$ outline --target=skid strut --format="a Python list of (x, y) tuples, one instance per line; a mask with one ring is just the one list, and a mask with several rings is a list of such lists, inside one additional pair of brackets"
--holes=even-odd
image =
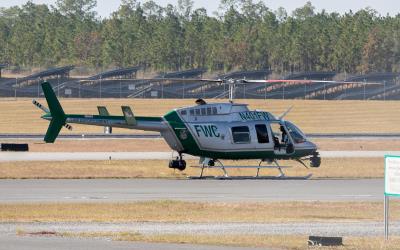
[[(265, 159), (260, 161), (258, 165), (254, 166), (224, 166), (220, 160), (216, 159), (202, 159), (200, 166), (192, 166), (195, 167), (200, 168), (200, 175), (198, 176), (189, 177), (189, 178), (196, 179), (214, 178), (221, 179), (278, 179), (285, 180), (289, 179), (296, 180), (302, 180), (309, 179), (313, 174), (309, 174), (304, 176), (286, 176), (283, 170), (285, 168), (290, 168), (290, 166), (281, 166), (277, 160), (271, 160)], [(256, 169), (255, 175), (251, 176), (230, 176), (226, 170), (230, 168), (235, 169)], [(217, 168), (223, 170), (223, 176), (204, 176), (204, 169), (206, 168), (213, 169)], [(260, 170), (263, 169), (278, 169), (279, 173), (278, 175), (268, 176), (261, 175)], [(268, 165), (262, 165), (264, 161)]]
[[(225, 178), (229, 178), (229, 176), (224, 166), (221, 161), (220, 161), (217, 159), (213, 160), (212, 159), (213, 164), (217, 163), (221, 166), (217, 168), (219, 168), (223, 171), (224, 175)], [(203, 161), (201, 168), (201, 172), (200, 173), (199, 178), (203, 178), (204, 168), (209, 168), (210, 166), (210, 165)]]
[(278, 169), (280, 173), (279, 177), (285, 177), (285, 175), (277, 161), (278, 160), (274, 160), (274, 162)]

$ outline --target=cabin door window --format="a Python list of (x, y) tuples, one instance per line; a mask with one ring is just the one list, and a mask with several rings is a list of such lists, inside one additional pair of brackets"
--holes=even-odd
[(233, 127), (231, 128), (232, 134), (233, 142), (237, 144), (250, 143), (250, 134), (249, 127), (247, 126), (236, 126), (238, 127)]
[(262, 144), (269, 143), (269, 139), (268, 132), (267, 128), (265, 124), (258, 124), (254, 126), (256, 127), (255, 128), (257, 136), (258, 143)]

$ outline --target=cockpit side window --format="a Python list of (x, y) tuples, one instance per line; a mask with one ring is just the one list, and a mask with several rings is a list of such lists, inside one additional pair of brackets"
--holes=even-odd
[(255, 126), (256, 131), (258, 142), (259, 143), (269, 143), (269, 140), (267, 128), (265, 124), (258, 124), (256, 125)]
[(302, 143), (306, 141), (306, 137), (302, 131), (296, 126), (292, 123), (291, 122), (285, 121), (285, 125), (290, 135), (295, 143)]
[(233, 138), (233, 142), (239, 144), (250, 143), (250, 134), (249, 127), (247, 126), (239, 126), (235, 127), (232, 127), (231, 129)]

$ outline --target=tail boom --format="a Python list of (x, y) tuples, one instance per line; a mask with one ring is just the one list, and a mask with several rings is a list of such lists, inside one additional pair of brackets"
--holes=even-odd
[(50, 121), (50, 123), (44, 139), (45, 143), (53, 143), (59, 134), (62, 127), (64, 126), (70, 130), (73, 128), (67, 123), (72, 123), (88, 125), (134, 129), (149, 131), (155, 131), (160, 132), (169, 129), (162, 117), (138, 117), (134, 116), (130, 108), (126, 106), (122, 107), (124, 116), (113, 116), (108, 114), (98, 115), (65, 114), (51, 86), (48, 82), (42, 83), (42, 87), (49, 109), (48, 110), (34, 100), (35, 105), (44, 111), (48, 111), (42, 118)]

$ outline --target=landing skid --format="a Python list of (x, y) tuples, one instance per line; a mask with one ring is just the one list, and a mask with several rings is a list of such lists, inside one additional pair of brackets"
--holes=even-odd
[[(200, 166), (192, 166), (190, 167), (201, 168), (200, 176), (188, 176), (189, 179), (203, 179), (236, 180), (256, 179), (271, 180), (305, 180), (311, 178), (313, 174), (309, 174), (304, 176), (286, 176), (282, 169), (290, 167), (288, 166), (280, 166), (276, 160), (274, 161), (275, 165), (264, 166), (260, 165), (265, 161), (260, 161), (259, 166), (225, 166), (218, 160), (213, 160), (220, 165), (209, 166), (211, 165), (204, 163)], [(233, 168), (240, 169), (250, 168), (257, 169), (256, 176), (230, 176), (227, 171), (227, 169), (231, 169)], [(270, 176), (260, 175), (260, 169), (267, 169), (265, 168), (272, 169), (278, 169), (280, 175), (274, 176)], [(207, 176), (203, 175), (205, 169), (219, 169), (223, 171), (223, 176)]]
[(311, 178), (313, 174), (309, 174), (305, 176), (257, 176), (259, 177), (251, 176), (227, 176), (229, 177), (221, 176), (201, 176), (203, 177), (197, 176), (188, 176), (189, 179), (195, 179), (193, 180), (200, 179), (208, 179), (227, 180), (306, 180)]

